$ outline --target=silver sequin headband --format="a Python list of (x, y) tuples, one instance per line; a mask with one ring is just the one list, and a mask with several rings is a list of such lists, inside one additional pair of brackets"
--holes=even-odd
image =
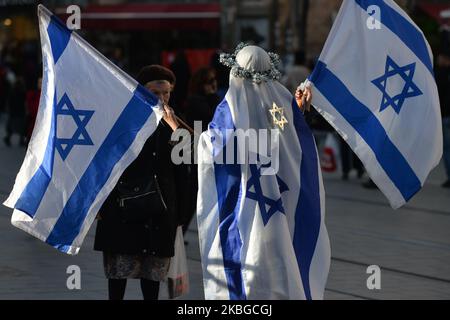
[(281, 77), (281, 73), (277, 68), (280, 63), (279, 55), (271, 52), (267, 52), (270, 58), (270, 69), (265, 71), (259, 72), (253, 70), (249, 70), (245, 69), (238, 64), (236, 60), (236, 57), (240, 50), (249, 45), (245, 43), (240, 43), (236, 48), (234, 53), (228, 54), (224, 53), (220, 54), (220, 63), (231, 68), (231, 73), (233, 76), (242, 78), (250, 80), (255, 83), (260, 84), (261, 82), (265, 82), (273, 80), (279, 80)]

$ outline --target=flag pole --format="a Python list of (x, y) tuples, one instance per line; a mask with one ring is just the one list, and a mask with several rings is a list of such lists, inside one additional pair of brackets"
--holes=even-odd
[(192, 134), (196, 134), (194, 130), (179, 117), (176, 114), (175, 116), (177, 120), (181, 125), (183, 127), (189, 131), (191, 135)]

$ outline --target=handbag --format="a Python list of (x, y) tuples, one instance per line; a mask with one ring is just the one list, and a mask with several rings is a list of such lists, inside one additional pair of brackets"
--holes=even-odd
[[(158, 176), (155, 172), (151, 173), (142, 172), (142, 179), (134, 179), (128, 182), (120, 181), (116, 188), (118, 196), (117, 199), (123, 221), (131, 223), (151, 222), (150, 216), (157, 216), (166, 213), (168, 210), (167, 202), (165, 200), (158, 180)], [(155, 142), (155, 150), (160, 150), (160, 130), (157, 129), (153, 136), (152, 136)]]
[(117, 195), (117, 200), (123, 220), (132, 223), (146, 221), (149, 219), (151, 210), (153, 216), (154, 213), (165, 213), (168, 209), (162, 193), (156, 173), (152, 178), (148, 178), (126, 183), (120, 181), (116, 188), (118, 196)]
[(189, 292), (189, 277), (188, 273), (187, 260), (184, 243), (183, 235), (182, 226), (177, 227), (175, 242), (174, 252), (174, 256), (170, 260), (170, 264), (167, 277), (168, 279), (168, 284), (169, 298), (172, 299), (179, 297)]

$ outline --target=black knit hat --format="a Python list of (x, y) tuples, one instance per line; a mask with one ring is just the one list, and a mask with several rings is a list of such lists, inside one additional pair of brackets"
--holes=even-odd
[(145, 85), (149, 82), (157, 80), (164, 80), (168, 81), (171, 85), (175, 85), (176, 78), (173, 72), (167, 68), (160, 65), (150, 65), (142, 68), (138, 74), (137, 80), (141, 85)]

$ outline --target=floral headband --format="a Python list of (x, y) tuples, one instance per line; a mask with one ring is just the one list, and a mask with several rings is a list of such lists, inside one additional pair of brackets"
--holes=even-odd
[(270, 69), (265, 71), (259, 72), (252, 70), (245, 69), (238, 64), (236, 60), (236, 57), (240, 50), (249, 45), (241, 42), (236, 48), (234, 53), (230, 54), (224, 53), (220, 54), (220, 63), (226, 66), (231, 68), (231, 73), (233, 76), (242, 78), (250, 80), (255, 83), (260, 84), (261, 82), (265, 82), (273, 80), (279, 80), (281, 77), (281, 73), (277, 68), (280, 63), (280, 59), (278, 55), (272, 52), (268, 52), (270, 59)]

